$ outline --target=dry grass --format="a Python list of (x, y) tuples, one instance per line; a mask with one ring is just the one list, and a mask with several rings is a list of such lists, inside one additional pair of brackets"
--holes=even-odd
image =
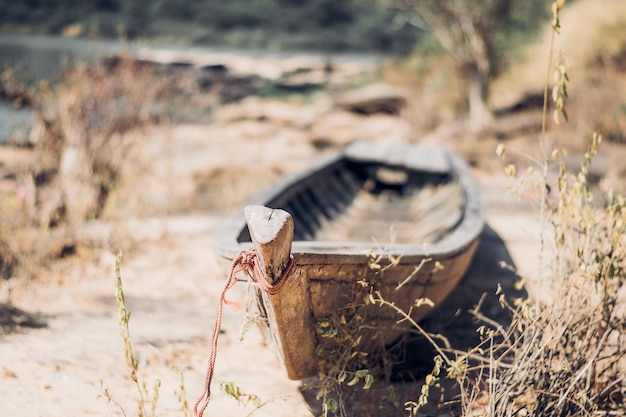
[[(566, 416), (617, 415), (623, 413), (626, 384), (624, 378), (626, 329), (623, 317), (626, 294), (623, 285), (626, 278), (625, 247), (623, 237), (626, 232), (626, 200), (620, 196), (610, 199), (609, 205), (601, 206), (592, 200), (586, 179), (589, 165), (597, 150), (599, 135), (594, 138), (578, 172), (570, 173), (562, 169), (558, 181), (558, 195), (546, 201), (547, 220), (553, 227), (553, 235), (543, 237), (544, 245), (555, 247), (555, 260), (543, 265), (544, 276), (539, 278), (548, 282), (549, 297), (514, 300), (513, 306), (502, 296), (503, 306), (511, 310), (513, 321), (509, 327), (496, 326), (478, 312), (488, 325), (480, 330), (485, 338), (479, 349), (483, 363), (475, 365), (476, 381), (468, 387), (472, 390), (480, 389), (483, 401), (473, 413), (494, 416), (523, 415), (550, 416)], [(536, 185), (546, 187), (545, 178), (540, 177)], [(529, 281), (538, 279), (530, 276)]]

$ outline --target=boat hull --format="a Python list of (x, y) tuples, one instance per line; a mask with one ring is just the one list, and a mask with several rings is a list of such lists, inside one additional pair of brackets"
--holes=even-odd
[[(296, 226), (295, 238), (291, 246), (296, 267), (278, 294), (272, 295), (259, 291), (259, 308), (267, 318), (268, 327), (280, 359), (289, 377), (297, 380), (315, 376), (326, 370), (324, 349), (332, 340), (320, 333), (320, 326), (330, 323), (366, 323), (358, 333), (362, 337), (356, 349), (369, 355), (379, 352), (409, 330), (410, 326), (394, 309), (372, 302), (372, 297), (388, 301), (418, 321), (445, 299), (463, 277), (473, 258), (484, 223), (482, 205), (478, 188), (467, 165), (458, 157), (441, 148), (434, 149), (407, 145), (384, 146), (359, 143), (303, 173), (290, 178), (255, 199), (253, 203), (286, 210), (293, 215)], [(407, 172), (400, 181), (393, 182), (392, 186), (413, 187), (409, 182), (426, 183), (419, 178), (458, 184), (462, 199), (458, 213), (444, 233), (428, 243), (418, 238), (412, 243), (410, 228), (406, 241), (385, 243), (361, 240), (323, 241), (313, 240), (327, 228), (333, 229), (333, 221), (340, 218), (339, 214), (355, 203), (363, 189), (373, 190), (372, 181), (362, 172), (374, 172), (382, 167)], [(228, 259), (233, 259), (239, 251), (254, 247), (243, 215), (239, 213), (227, 222), (216, 238), (216, 249)], [(438, 212), (445, 212), (434, 206), (434, 216), (422, 216), (436, 222)], [(341, 188), (349, 191), (336, 193), (335, 180), (343, 182)], [(357, 173), (346, 180), (342, 169)], [(421, 221), (410, 217), (403, 227)], [(392, 211), (388, 205), (382, 211)], [(318, 201), (324, 196), (326, 203)], [(306, 193), (307, 199), (299, 198)]]

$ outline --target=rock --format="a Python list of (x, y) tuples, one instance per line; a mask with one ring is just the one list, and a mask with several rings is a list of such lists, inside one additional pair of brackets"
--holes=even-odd
[(379, 113), (397, 115), (406, 104), (406, 98), (402, 89), (387, 85), (381, 84), (375, 84), (345, 93), (337, 98), (337, 105), (346, 110), (355, 113), (368, 115)]
[(37, 314), (30, 313), (9, 304), (0, 303), (0, 334), (7, 334), (13, 332), (17, 328), (40, 328), (47, 327), (47, 324), (41, 316)]
[(285, 71), (276, 82), (277, 89), (292, 93), (299, 93), (301, 94), (323, 89), (329, 80), (331, 72), (330, 67), (322, 66), (315, 67), (303, 67), (290, 71)]
[(360, 115), (345, 111), (337, 111), (323, 114), (316, 120), (309, 133), (310, 143), (318, 149), (337, 147), (342, 147), (356, 140), (362, 140), (393, 142), (405, 142), (409, 137), (411, 129), (407, 121), (397, 117), (381, 114), (370, 116)]

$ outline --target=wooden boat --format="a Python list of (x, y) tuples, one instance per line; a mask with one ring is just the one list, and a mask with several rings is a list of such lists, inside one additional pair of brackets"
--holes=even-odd
[(478, 187), (469, 168), (462, 159), (443, 148), (412, 145), (386, 145), (358, 142), (306, 171), (286, 179), (260, 195), (226, 222), (216, 235), (215, 246), (220, 254), (231, 260), (244, 249), (254, 248), (269, 282), (273, 283), (280, 279), (288, 264), (291, 252), (295, 261), (295, 268), (278, 294), (272, 295), (259, 291), (259, 307), (266, 317), (281, 360), (290, 379), (303, 379), (317, 375), (328, 364), (323, 356), (333, 349), (329, 347), (336, 326), (358, 324), (365, 331), (355, 350), (371, 354), (381, 350), (404, 334), (410, 324), (393, 309), (368, 302), (373, 294), (408, 312), (415, 321), (421, 319), (453, 290), (466, 271), (473, 257), (484, 222), (483, 209)]

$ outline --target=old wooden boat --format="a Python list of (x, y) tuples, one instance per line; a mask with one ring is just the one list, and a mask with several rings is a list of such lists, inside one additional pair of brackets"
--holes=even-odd
[[(270, 295), (259, 290), (259, 308), (265, 316), (281, 360), (290, 379), (303, 379), (317, 375), (327, 363), (328, 347), (339, 326), (359, 327), (358, 351), (373, 354), (398, 339), (410, 324), (393, 309), (371, 303), (371, 295), (384, 299), (406, 312), (415, 320), (421, 319), (453, 290), (466, 271), (473, 257), (484, 222), (483, 208), (478, 187), (468, 166), (461, 158), (442, 147), (357, 142), (302, 173), (288, 178), (263, 193), (225, 222), (216, 235), (215, 246), (220, 254), (231, 260), (244, 249), (254, 248), (270, 284), (285, 278), (284, 286), (278, 294)], [(288, 277), (282, 278), (292, 253), (296, 267)]]

